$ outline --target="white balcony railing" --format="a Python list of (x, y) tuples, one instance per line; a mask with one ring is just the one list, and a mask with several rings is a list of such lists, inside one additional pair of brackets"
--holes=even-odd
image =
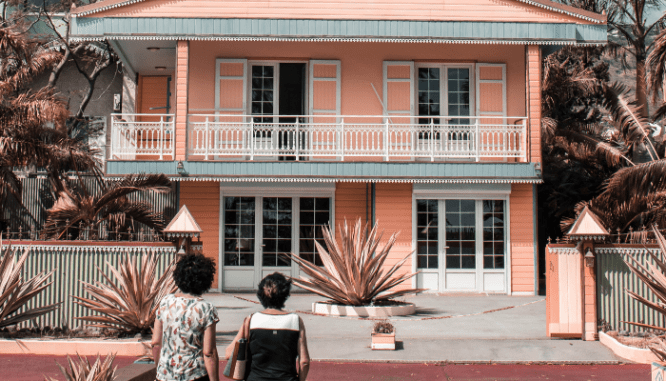
[(404, 116), (292, 116), (259, 117), (247, 115), (191, 114), (188, 118), (188, 155), (207, 160), (242, 157), (251, 160), (261, 157), (277, 157), (292, 156), (295, 160), (312, 158), (347, 160), (351, 157), (380, 157), (386, 160), (403, 160), (415, 158), (428, 158), (432, 160), (450, 158), (480, 160), (484, 158), (515, 158), (526, 159), (526, 117), (497, 117), (493, 116), (428, 119)]
[(112, 131), (111, 136), (111, 160), (161, 159), (174, 159), (174, 114), (111, 114)]

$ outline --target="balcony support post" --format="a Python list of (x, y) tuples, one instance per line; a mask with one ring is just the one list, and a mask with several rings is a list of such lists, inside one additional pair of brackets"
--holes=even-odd
[(300, 128), (299, 119), (300, 119), (297, 115), (295, 125), (295, 133), (296, 135), (294, 141), (296, 145), (295, 150), (296, 157), (295, 160), (299, 162), (300, 146)]
[(254, 122), (254, 118), (250, 118), (250, 160), (253, 161), (254, 159), (254, 147), (255, 141)]
[(389, 162), (389, 118), (386, 118), (385, 125), (384, 140), (385, 156), (384, 160)]
[(521, 120), (521, 129), (520, 133), (522, 137), (521, 142), (522, 140), (522, 148), (521, 146), (522, 155), (521, 155), (523, 162), (527, 162), (527, 126), (526, 119)]
[(431, 162), (434, 162), (435, 141), (434, 126), (434, 118), (431, 118), (430, 127), (430, 137), (429, 141), (430, 147), (430, 153)]
[(339, 149), (341, 161), (345, 161), (345, 135), (344, 122), (344, 118), (340, 118), (340, 136), (341, 134), (339, 141), (340, 146)]
[(164, 117), (160, 115), (160, 125), (159, 146), (159, 160), (163, 160), (164, 158), (164, 139), (165, 141)]
[(478, 117), (475, 121), (475, 143), (476, 161), (479, 162), (480, 160), (480, 128), (479, 121)]
[(204, 147), (204, 159), (207, 160), (209, 159), (209, 153), (208, 155), (209, 149), (209, 145), (210, 141), (209, 136), (209, 117), (207, 116), (205, 120), (205, 126)]

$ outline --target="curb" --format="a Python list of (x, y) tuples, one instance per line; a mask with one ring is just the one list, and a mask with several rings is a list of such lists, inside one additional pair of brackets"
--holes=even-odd
[(442, 366), (451, 365), (636, 365), (636, 363), (625, 361), (541, 361), (519, 361), (501, 360), (495, 361), (491, 360), (475, 361), (452, 361), (444, 360), (440, 361), (426, 360), (380, 360), (370, 359), (366, 360), (350, 359), (311, 359), (311, 362), (344, 363), (376, 363), (399, 364), (421, 364)]

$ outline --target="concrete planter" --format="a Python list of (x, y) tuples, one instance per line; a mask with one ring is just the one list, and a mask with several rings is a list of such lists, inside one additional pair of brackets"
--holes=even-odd
[(372, 350), (395, 350), (395, 330), (391, 334), (383, 333), (376, 333), (374, 332), (371, 334), (372, 342), (371, 346)]
[(603, 332), (599, 332), (599, 341), (618, 356), (636, 363), (645, 364), (650, 364), (658, 360), (656, 356), (648, 349), (644, 349), (628, 346), (621, 343), (612, 337)]
[(655, 362), (654, 361), (651, 365), (651, 381), (665, 381), (666, 379), (666, 367), (663, 366)]
[(335, 316), (366, 317), (379, 317), (383, 318), (393, 316), (401, 316), (410, 315), (415, 313), (415, 305), (412, 303), (408, 303), (389, 306), (353, 306), (339, 305), (326, 302), (317, 302), (312, 305), (313, 313), (322, 315)]
[(93, 340), (71, 339), (15, 339), (11, 340), (5, 339), (0, 339), (0, 353), (7, 354), (25, 354), (48, 355), (73, 355), (78, 354), (86, 356), (91, 356), (99, 354), (104, 355), (111, 353), (115, 353), (119, 356), (143, 356), (149, 352), (150, 345), (150, 341), (139, 341), (135, 339), (119, 340)]

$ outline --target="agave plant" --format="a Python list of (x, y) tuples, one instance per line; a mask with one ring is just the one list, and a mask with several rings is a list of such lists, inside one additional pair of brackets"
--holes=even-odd
[(407, 256), (385, 271), (385, 263), (392, 248), (396, 241), (397, 233), (392, 234), (383, 247), (378, 248), (384, 232), (377, 234), (376, 224), (368, 234), (368, 225), (363, 225), (359, 218), (354, 227), (350, 229), (346, 220), (341, 230), (341, 238), (340, 243), (336, 242), (329, 227), (323, 227), (323, 236), (328, 250), (315, 241), (316, 249), (322, 260), (324, 266), (320, 267), (292, 253), (287, 255), (298, 264), (302, 272), (308, 276), (293, 280), (294, 284), (304, 289), (330, 299), (339, 304), (360, 306), (381, 302), (403, 295), (423, 291), (423, 289), (409, 289), (393, 290), (396, 286), (413, 277), (417, 273), (396, 274), (411, 255)]
[(119, 330), (124, 333), (133, 334), (137, 333), (146, 334), (150, 333), (155, 320), (157, 309), (162, 298), (168, 294), (175, 292), (177, 288), (172, 277), (173, 265), (169, 266), (163, 275), (158, 278), (156, 272), (158, 257), (153, 253), (142, 256), (140, 267), (138, 269), (136, 257), (126, 257), (120, 264), (118, 269), (114, 268), (109, 262), (105, 262), (115, 278), (115, 283), (98, 267), (106, 282), (106, 284), (96, 280), (95, 285), (81, 281), (91, 298), (83, 298), (74, 296), (76, 303), (97, 312), (102, 315), (82, 317), (78, 318), (90, 322), (89, 326)]
[(48, 280), (55, 271), (55, 269), (48, 272), (44, 271), (27, 280), (24, 281), (22, 275), (23, 266), (29, 253), (28, 249), (25, 249), (20, 257), (16, 260), (16, 252), (10, 248), (7, 248), (0, 259), (0, 328), (14, 325), (24, 321), (33, 319), (45, 314), (53, 311), (59, 307), (60, 303), (34, 308), (26, 308), (20, 311), (28, 302), (51, 284)]
[[(77, 354), (78, 360), (73, 360), (67, 355), (69, 369), (67, 369), (58, 363), (56, 362), (61, 371), (66, 378), (66, 381), (113, 381), (116, 377), (115, 373), (118, 367), (112, 367), (115, 358), (115, 354), (109, 354), (102, 362), (100, 355), (98, 354), (94, 363), (91, 365), (88, 359)], [(59, 381), (53, 378), (45, 378), (46, 381)]]

